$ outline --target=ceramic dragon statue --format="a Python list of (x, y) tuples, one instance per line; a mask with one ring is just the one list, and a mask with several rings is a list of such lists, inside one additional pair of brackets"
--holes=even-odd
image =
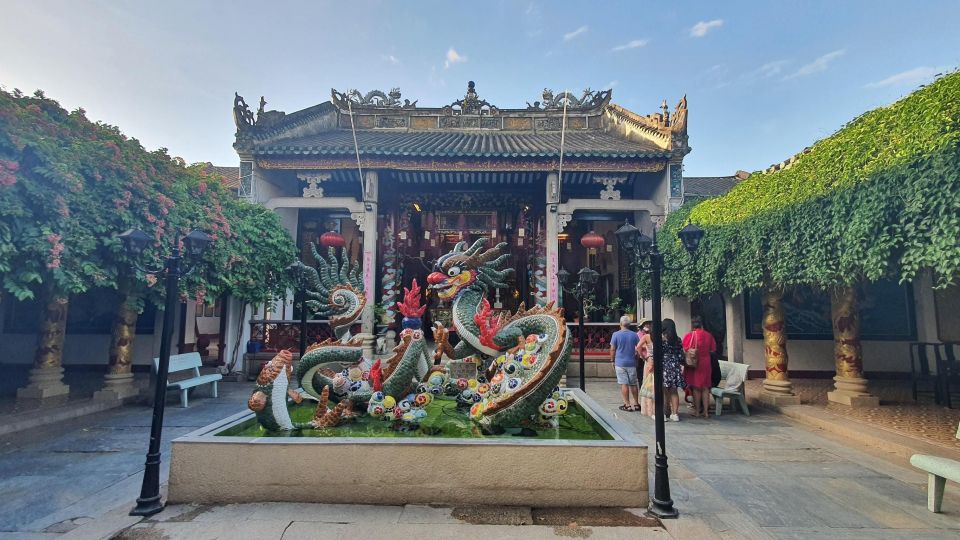
[[(571, 347), (571, 339), (566, 327), (562, 311), (551, 304), (526, 310), (522, 306), (518, 312), (509, 317), (494, 317), (485, 296), (492, 289), (506, 287), (506, 279), (514, 269), (501, 269), (509, 256), (503, 253), (506, 242), (484, 251), (486, 239), (479, 239), (469, 248), (461, 241), (453, 250), (438, 259), (434, 272), (428, 276), (428, 283), (441, 300), (453, 300), (452, 323), (462, 341), (452, 348), (448, 342), (447, 329), (439, 325), (434, 330), (434, 337), (437, 344), (436, 361), (444, 354), (453, 359), (477, 357), (487, 369), (483, 377), (489, 386), (471, 408), (471, 417), (482, 426), (490, 428), (518, 426), (538, 414), (540, 406), (550, 397), (566, 369)], [(536, 342), (535, 352), (526, 355), (526, 363), (522, 365), (506, 360), (509, 355), (522, 351), (530, 339)]]
[[(294, 369), (291, 354), (284, 350), (264, 366), (247, 406), (256, 413), (261, 426), (271, 431), (307, 428), (330, 427), (364, 409), (373, 393), (381, 391), (388, 395), (402, 396), (412, 391), (429, 366), (428, 351), (420, 328), (405, 330), (401, 335), (401, 343), (393, 350), (393, 356), (385, 361), (363, 358), (362, 338), (350, 336), (350, 327), (359, 317), (366, 303), (357, 265), (349, 261), (345, 249), (341, 255), (343, 262), (339, 262), (333, 249), (324, 258), (311, 246), (318, 264), (317, 270), (295, 261), (293, 270), (303, 272), (306, 277), (308, 305), (316, 312), (329, 317), (335, 338), (310, 345)], [(310, 423), (298, 424), (291, 421), (288, 409), (289, 402), (300, 403), (305, 396), (318, 401), (317, 413)], [(419, 289), (415, 281), (411, 289), (406, 289), (405, 301), (399, 304), (402, 311), (419, 307)], [(328, 401), (338, 402), (332, 412), (326, 409)]]

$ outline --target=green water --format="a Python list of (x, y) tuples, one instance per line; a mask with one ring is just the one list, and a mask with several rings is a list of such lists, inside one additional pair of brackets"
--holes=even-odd
[[(424, 418), (418, 428), (398, 428), (395, 423), (367, 416), (362, 417), (343, 425), (326, 429), (309, 429), (287, 432), (271, 432), (264, 429), (253, 418), (219, 432), (215, 436), (258, 437), (398, 437), (416, 438), (420, 437), (449, 438), (509, 438), (587, 440), (613, 440), (612, 436), (585, 410), (575, 402), (571, 402), (567, 413), (560, 417), (559, 428), (542, 428), (538, 427), (509, 429), (503, 434), (484, 434), (468, 417), (466, 411), (457, 411), (455, 401), (435, 399), (427, 405), (428, 417)], [(306, 401), (299, 405), (291, 407), (290, 414), (293, 422), (308, 422), (313, 416), (315, 405)]]

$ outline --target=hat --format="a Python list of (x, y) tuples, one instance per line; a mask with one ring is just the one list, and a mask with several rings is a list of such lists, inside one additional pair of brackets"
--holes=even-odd
[(638, 323), (637, 322), (639, 328), (646, 324), (652, 323), (652, 320), (644, 317), (640, 319)]

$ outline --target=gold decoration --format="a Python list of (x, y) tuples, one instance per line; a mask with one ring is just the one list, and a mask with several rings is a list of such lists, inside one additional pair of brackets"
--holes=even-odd
[(831, 315), (834, 339), (834, 348), (837, 376), (847, 378), (862, 378), (862, 349), (860, 339), (860, 323), (855, 290), (851, 287), (838, 287), (831, 290)]
[(770, 286), (764, 291), (763, 302), (763, 314), (762, 325), (765, 349), (765, 359), (766, 379), (770, 380), (785, 381), (789, 380), (788, 369), (787, 335), (785, 329), (786, 322), (782, 303), (783, 297), (783, 286)]
[(135, 328), (138, 317), (138, 312), (132, 304), (135, 299), (128, 295), (122, 299), (118, 307), (113, 327), (109, 358), (108, 374), (125, 374), (131, 372), (133, 345), (135, 334)]
[(35, 356), (35, 367), (42, 368), (55, 368), (60, 366), (62, 361), (62, 352), (65, 336), (68, 305), (68, 298), (54, 294), (47, 304), (46, 314), (38, 334), (38, 344)]

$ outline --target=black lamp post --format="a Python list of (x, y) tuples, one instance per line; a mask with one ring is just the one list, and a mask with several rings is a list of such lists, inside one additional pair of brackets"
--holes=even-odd
[[(158, 274), (164, 271), (166, 276), (165, 307), (161, 338), (161, 345), (154, 392), (154, 403), (149, 446), (146, 456), (145, 468), (140, 497), (130, 515), (149, 516), (159, 512), (163, 509), (160, 493), (160, 447), (170, 355), (170, 344), (173, 328), (173, 318), (178, 292), (178, 284), (180, 277), (189, 273), (194, 267), (181, 270), (180, 232), (176, 232), (173, 239), (171, 253), (166, 259), (163, 267), (155, 269), (142, 268), (134, 263), (134, 267), (144, 272)], [(131, 229), (119, 235), (130, 258), (136, 260), (142, 255), (152, 238), (140, 230)], [(194, 230), (182, 238), (186, 255), (196, 262), (212, 240), (207, 234)]]
[(584, 300), (589, 293), (594, 289), (599, 277), (599, 273), (588, 267), (584, 267), (578, 273), (578, 281), (570, 288), (565, 287), (570, 277), (570, 273), (561, 268), (556, 274), (559, 282), (564, 291), (572, 295), (577, 299), (579, 312), (578, 332), (579, 340), (579, 384), (581, 391), (585, 391), (585, 346), (584, 323), (585, 314), (584, 309)]
[(291, 276), (296, 287), (296, 295), (300, 310), (299, 341), (299, 358), (302, 358), (306, 350), (306, 345), (307, 333), (306, 329), (307, 323), (307, 308), (306, 303), (307, 299), (306, 290), (309, 282), (306, 270), (308, 268), (299, 261), (295, 261), (285, 269)]
[[(655, 437), (656, 441), (654, 494), (649, 505), (650, 512), (661, 518), (676, 518), (679, 512), (674, 508), (670, 493), (667, 458), (665, 451), (665, 437), (663, 407), (664, 400), (663, 377), (663, 352), (661, 302), (661, 274), (664, 269), (676, 270), (665, 265), (663, 254), (659, 251), (656, 241), (656, 231), (653, 239), (641, 233), (636, 227), (625, 222), (615, 233), (629, 263), (638, 270), (651, 274), (652, 326), (654, 369), (655, 415)], [(689, 223), (678, 234), (683, 245), (692, 259), (705, 232), (697, 226)]]

